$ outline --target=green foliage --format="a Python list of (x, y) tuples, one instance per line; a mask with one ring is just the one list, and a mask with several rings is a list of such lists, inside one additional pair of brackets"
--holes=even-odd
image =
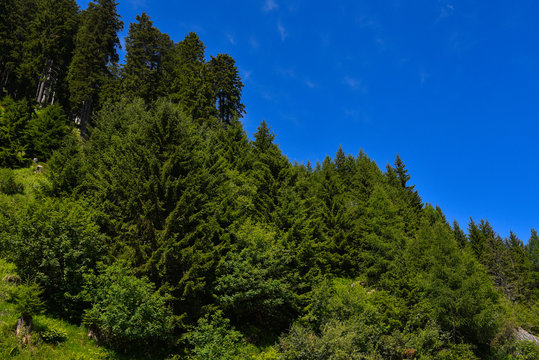
[(44, 298), (49, 310), (60, 315), (76, 318), (80, 316), (84, 304), (78, 296), (82, 288), (84, 274), (95, 269), (97, 260), (103, 260), (105, 237), (100, 233), (96, 224), (97, 213), (88, 209), (85, 204), (64, 199), (60, 200), (43, 198), (20, 204), (3, 201), (4, 206), (0, 211), (0, 235), (3, 240), (0, 244), (0, 255), (15, 264), (21, 277), (25, 279), (35, 279), (39, 285), (45, 289)]
[(245, 342), (241, 334), (229, 325), (229, 320), (223, 317), (221, 311), (216, 313), (200, 318), (196, 327), (186, 334), (185, 338), (192, 348), (189, 359), (196, 360), (212, 359), (217, 360), (237, 360), (250, 358), (245, 351)]
[(17, 313), (24, 318), (31, 318), (36, 315), (40, 314), (43, 310), (43, 302), (41, 298), (43, 290), (37, 283), (28, 283), (16, 286), (10, 290), (8, 301), (14, 303)]
[(245, 106), (241, 101), (241, 96), (243, 85), (240, 78), (233, 58), (227, 54), (219, 54), (215, 57), (212, 56), (209, 65), (214, 89), (213, 89), (216, 99), (216, 104), (218, 112), (218, 118), (225, 124), (231, 124), (233, 120), (241, 117), (245, 111)]
[(85, 170), (81, 153), (82, 143), (78, 132), (75, 129), (64, 137), (61, 147), (53, 153), (48, 163), (49, 170), (47, 176), (51, 185), (51, 193), (54, 195), (67, 195), (73, 193), (81, 185)]
[(75, 47), (73, 53), (73, 57), (67, 74), (70, 96), (70, 102), (73, 112), (79, 115), (83, 133), (85, 133), (89, 116), (97, 99), (99, 90), (107, 78), (111, 75), (108, 67), (109, 63), (116, 63), (119, 59), (116, 49), (119, 44), (118, 32), (124, 27), (116, 10), (117, 4), (116, 0), (97, 0), (89, 3), (87, 10), (83, 12), (80, 26), (74, 40)]
[(31, 112), (29, 104), (26, 100), (15, 101), (8, 97), (2, 100), (3, 111), (0, 108), (0, 167), (20, 167), (28, 163), (29, 159), (26, 151), (27, 145), (25, 139), (25, 130), (29, 121)]
[(57, 105), (52, 105), (34, 114), (28, 123), (26, 130), (26, 136), (28, 143), (28, 157), (37, 158), (41, 161), (47, 161), (51, 156), (54, 150), (59, 149), (70, 129), (67, 117), (64, 112), (61, 106)]
[(173, 318), (169, 309), (166, 305), (166, 297), (162, 296), (146, 278), (138, 278), (134, 276), (125, 263), (116, 263), (107, 267), (101, 265), (99, 276), (87, 274), (85, 287), (86, 299), (93, 304), (91, 308), (85, 311), (84, 322), (91, 330), (95, 331), (98, 340), (106, 345), (124, 352), (156, 352), (152, 347), (159, 344), (166, 349), (166, 344), (170, 341), (173, 327)]
[(5, 193), (3, 194), (11, 195), (23, 192), (23, 188), (22, 184), (18, 183), (15, 178), (13, 170), (5, 168), (0, 168), (0, 193)]
[(130, 98), (140, 97), (148, 103), (155, 101), (159, 97), (165, 95), (167, 90), (163, 81), (167, 77), (165, 63), (173, 47), (173, 43), (170, 39), (168, 35), (161, 33), (158, 29), (154, 27), (152, 22), (146, 13), (136, 16), (137, 23), (131, 23), (129, 27), (129, 31), (126, 41), (126, 63), (122, 69), (123, 81), (123, 95)]
[(198, 36), (192, 31), (180, 42), (175, 46), (173, 58), (175, 65), (173, 69), (173, 80), (172, 85), (171, 98), (179, 103), (183, 111), (195, 120), (200, 121), (207, 120), (216, 113), (215, 106), (215, 97), (210, 79), (210, 72), (205, 61), (205, 46)]
[(53, 344), (57, 344), (65, 342), (67, 338), (67, 333), (61, 329), (53, 327), (50, 327), (40, 332), (40, 335), (42, 339), (45, 343)]
[(217, 269), (215, 289), (219, 304), (235, 325), (246, 333), (250, 339), (258, 341), (265, 336), (277, 335), (284, 330), (296, 315), (294, 293), (291, 285), (294, 275), (290, 270), (291, 266), (292, 256), (275, 238), (275, 233), (263, 227), (247, 223), (234, 234), (237, 238), (237, 250), (229, 252), (222, 260)]

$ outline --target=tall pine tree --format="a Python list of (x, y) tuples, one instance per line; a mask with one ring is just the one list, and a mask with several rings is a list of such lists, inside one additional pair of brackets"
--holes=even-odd
[(148, 103), (154, 101), (159, 97), (165, 95), (165, 89), (163, 83), (164, 71), (163, 62), (173, 48), (173, 44), (168, 35), (162, 33), (155, 27), (146, 12), (136, 16), (136, 23), (131, 23), (129, 27), (129, 33), (126, 39), (125, 47), (127, 52), (125, 65), (122, 70), (124, 96), (131, 97), (141, 97)]
[(81, 24), (75, 38), (75, 48), (72, 62), (69, 69), (68, 78), (72, 111), (81, 127), (81, 133), (86, 133), (92, 110), (97, 100), (99, 91), (107, 77), (111, 76), (108, 66), (109, 64), (118, 62), (119, 58), (116, 49), (120, 43), (117, 33), (124, 27), (116, 10), (117, 4), (116, 0), (97, 0), (89, 3), (88, 8), (83, 14)]

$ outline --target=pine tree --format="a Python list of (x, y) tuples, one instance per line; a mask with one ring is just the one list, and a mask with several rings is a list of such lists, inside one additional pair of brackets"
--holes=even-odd
[(465, 247), (467, 243), (467, 239), (466, 235), (462, 229), (460, 227), (457, 221), (455, 219), (453, 222), (453, 231), (455, 239), (460, 248), (464, 248)]
[(208, 67), (205, 61), (205, 46), (198, 36), (194, 32), (190, 32), (184, 39), (175, 46), (174, 60), (176, 63), (174, 69), (174, 80), (172, 84), (172, 91), (171, 98), (179, 103), (183, 110), (193, 118), (198, 121), (207, 120), (216, 114), (215, 101), (214, 103), (215, 96), (213, 90)]
[(119, 58), (116, 49), (120, 43), (117, 33), (123, 28), (123, 24), (120, 20), (116, 10), (117, 4), (116, 0), (97, 0), (89, 3), (87, 10), (83, 12), (81, 24), (75, 38), (75, 47), (71, 64), (69, 68), (68, 78), (72, 110), (76, 117), (76, 121), (80, 124), (82, 133), (86, 134), (91, 112), (98, 98), (99, 91), (106, 78), (110, 77), (109, 64), (118, 62)]
[(37, 0), (35, 16), (29, 26), (28, 40), (23, 45), (24, 58), (17, 70), (18, 77), (24, 85), (25, 96), (29, 98), (34, 97), (37, 102), (45, 106), (59, 100), (66, 100), (66, 90), (64, 85), (67, 69), (71, 60), (73, 48), (73, 39), (78, 26), (78, 6), (74, 0)]
[(165, 95), (164, 90), (163, 81), (164, 73), (163, 62), (165, 57), (169, 56), (170, 51), (172, 50), (173, 44), (168, 35), (162, 33), (155, 27), (146, 12), (136, 16), (136, 23), (131, 23), (129, 27), (129, 33), (126, 39), (126, 63), (122, 70), (124, 96), (131, 97), (141, 97), (148, 103), (154, 101), (159, 97)]
[(36, 12), (36, 0), (2, 0), (0, 3), (0, 88), (14, 98), (19, 99), (24, 97), (24, 86), (22, 86), (16, 73), (25, 56), (24, 51), (24, 43), (29, 40), (29, 25), (34, 17)]
[(531, 235), (527, 245), (528, 256), (530, 260), (531, 265), (530, 286), (531, 284), (532, 293), (535, 299), (539, 299), (539, 237), (535, 229), (531, 229)]
[(214, 89), (213, 89), (216, 99), (216, 104), (218, 112), (218, 118), (225, 124), (230, 125), (233, 119), (241, 118), (245, 111), (245, 107), (241, 100), (243, 84), (240, 78), (233, 58), (227, 54), (219, 54), (215, 57), (212, 56), (209, 65)]
[(484, 235), (479, 228), (472, 218), (470, 218), (470, 222), (468, 226), (468, 237), (470, 244), (471, 248), (473, 251), (477, 259), (481, 261), (484, 255), (485, 247), (486, 248)]

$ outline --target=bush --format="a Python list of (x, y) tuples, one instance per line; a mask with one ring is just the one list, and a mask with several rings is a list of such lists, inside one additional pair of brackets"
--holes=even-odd
[(25, 284), (14, 287), (10, 292), (8, 301), (14, 303), (16, 310), (21, 317), (27, 318), (31, 318), (35, 315), (40, 314), (43, 310), (43, 303), (40, 297), (41, 297), (43, 290), (37, 284), (33, 283), (28, 283), (30, 284)]
[(12, 194), (22, 193), (24, 189), (22, 185), (15, 180), (15, 176), (13, 170), (5, 168), (1, 168), (0, 171), (0, 192), (9, 195), (14, 195)]
[(40, 332), (40, 335), (42, 339), (45, 343), (53, 344), (57, 344), (63, 342), (65, 342), (67, 338), (67, 333), (64, 331), (60, 329), (52, 327), (53, 328), (48, 328)]
[(244, 359), (248, 357), (242, 355), (246, 349), (246, 345), (241, 333), (233, 329), (230, 325), (229, 320), (223, 317), (221, 311), (208, 315), (198, 320), (198, 325), (185, 336), (192, 348), (190, 360), (203, 360), (207, 359), (218, 360), (229, 360)]
[(154, 290), (154, 285), (145, 278), (136, 278), (125, 263), (117, 263), (108, 267), (100, 264), (100, 272), (98, 276), (90, 275), (86, 276), (85, 292), (87, 300), (92, 303), (92, 307), (85, 311), (83, 321), (96, 335), (99, 341), (122, 352), (143, 351), (156, 344), (160, 344), (162, 348), (171, 338), (173, 327), (173, 317), (171, 311), (166, 305), (166, 298)]
[(27, 152), (31, 158), (37, 158), (41, 161), (47, 161), (51, 156), (53, 151), (57, 149), (61, 146), (63, 140), (70, 131), (69, 121), (61, 106), (55, 104), (48, 107), (33, 114), (26, 128)]
[(0, 256), (15, 264), (22, 279), (34, 279), (45, 290), (44, 297), (48, 310), (58, 315), (78, 320), (87, 305), (78, 296), (82, 290), (83, 274), (95, 270), (97, 261), (103, 259), (105, 239), (95, 223), (98, 215), (82, 203), (68, 200), (43, 198), (22, 204), (11, 204), (7, 201), (0, 204)]

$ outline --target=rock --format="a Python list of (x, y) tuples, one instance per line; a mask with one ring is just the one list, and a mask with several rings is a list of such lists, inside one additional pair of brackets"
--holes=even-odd
[(37, 165), (36, 169), (33, 171), (36, 173), (41, 173), (43, 168), (42, 165)]
[(36, 164), (38, 163), (38, 158), (33, 158), (33, 163)]
[(536, 336), (528, 332), (520, 327), (517, 328), (512, 331), (517, 341), (528, 341), (533, 342), (537, 345), (539, 345), (539, 337)]

